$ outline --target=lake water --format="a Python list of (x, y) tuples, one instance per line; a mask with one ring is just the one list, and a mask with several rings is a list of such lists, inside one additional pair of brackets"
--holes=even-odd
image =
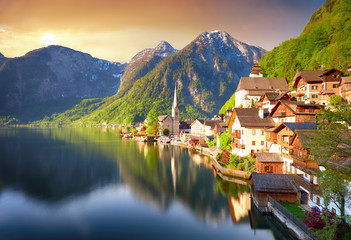
[(0, 129), (0, 239), (292, 239), (273, 219), (261, 216), (251, 204), (248, 185), (225, 182), (219, 178), (209, 166), (207, 157), (190, 153), (188, 149), (173, 146), (150, 144), (121, 140), (118, 136), (118, 131), (110, 129)]

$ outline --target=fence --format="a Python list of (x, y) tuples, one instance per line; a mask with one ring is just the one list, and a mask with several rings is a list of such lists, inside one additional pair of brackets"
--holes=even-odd
[(284, 207), (280, 204), (274, 199), (272, 197), (268, 196), (268, 202), (270, 202), (273, 208), (277, 209), (278, 210), (283, 214), (292, 222), (307, 234), (310, 235), (311, 235), (309, 230), (307, 226), (298, 218), (289, 211)]

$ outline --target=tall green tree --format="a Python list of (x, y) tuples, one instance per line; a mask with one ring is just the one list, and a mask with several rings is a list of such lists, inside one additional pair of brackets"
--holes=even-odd
[(147, 116), (147, 125), (148, 127), (146, 131), (147, 135), (151, 136), (155, 136), (159, 135), (159, 127), (160, 129), (158, 118), (159, 114), (155, 109), (151, 109)]
[(351, 190), (349, 185), (351, 180), (351, 166), (349, 166), (343, 162), (345, 158), (351, 157), (351, 132), (348, 127), (351, 127), (351, 106), (343, 103), (332, 109), (322, 109), (320, 114), (317, 115), (317, 120), (319, 124), (319, 129), (305, 136), (307, 140), (307, 145), (311, 153), (316, 159), (319, 165), (323, 166), (327, 169), (319, 173), (318, 178), (319, 185), (324, 202), (324, 206), (326, 210), (330, 203), (334, 203), (340, 212), (341, 221), (345, 221), (345, 207), (351, 199)]

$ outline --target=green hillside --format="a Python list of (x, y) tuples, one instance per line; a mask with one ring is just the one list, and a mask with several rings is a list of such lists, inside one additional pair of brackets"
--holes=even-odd
[(327, 0), (324, 5), (313, 14), (309, 22), (299, 37), (285, 41), (277, 47), (270, 51), (263, 57), (259, 63), (264, 71), (267, 77), (285, 77), (291, 82), (297, 70), (310, 70), (319, 69), (323, 63), (327, 69), (336, 68), (345, 71), (347, 65), (351, 65), (351, 0)]

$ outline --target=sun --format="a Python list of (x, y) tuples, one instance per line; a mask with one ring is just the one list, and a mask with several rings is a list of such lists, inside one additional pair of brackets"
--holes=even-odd
[(41, 38), (41, 41), (45, 46), (54, 45), (56, 42), (54, 35), (50, 33), (48, 33), (44, 34)]

